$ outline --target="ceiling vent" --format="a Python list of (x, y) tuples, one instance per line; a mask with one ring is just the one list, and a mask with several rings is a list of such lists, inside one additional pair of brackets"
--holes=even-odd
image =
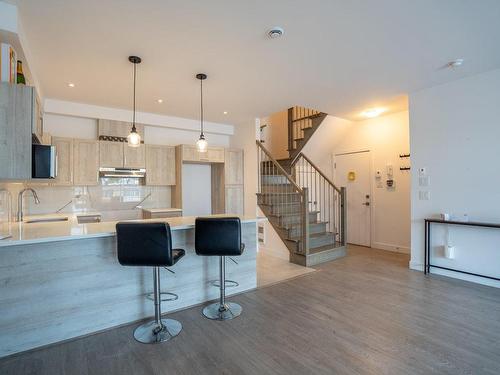
[(272, 29), (268, 31), (268, 36), (272, 39), (281, 38), (279, 37), (283, 36), (284, 32), (283, 28), (279, 27), (273, 27)]

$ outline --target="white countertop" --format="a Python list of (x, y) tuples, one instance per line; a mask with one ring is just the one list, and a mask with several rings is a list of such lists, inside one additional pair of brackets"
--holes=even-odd
[(172, 212), (182, 212), (182, 209), (178, 208), (142, 208), (143, 211), (146, 211), (151, 213), (155, 213)]
[[(75, 217), (70, 217), (68, 221), (31, 223), (11, 223), (0, 225), (0, 235), (4, 236), (10, 233), (10, 238), (0, 240), (0, 247), (13, 246), (13, 245), (37, 243), (91, 238), (96, 237), (106, 237), (113, 236), (117, 233), (115, 228), (117, 221), (96, 223), (78, 224)], [(127, 220), (131, 222), (164, 222), (169, 223), (172, 231), (194, 228), (196, 217), (193, 216), (189, 217), (179, 217), (136, 220)], [(254, 217), (240, 216), (241, 222), (244, 223), (256, 222), (259, 220)], [(235, 215), (210, 215), (210, 217), (231, 217)]]

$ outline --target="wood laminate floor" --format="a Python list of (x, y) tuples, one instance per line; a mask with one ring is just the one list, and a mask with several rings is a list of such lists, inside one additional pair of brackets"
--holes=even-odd
[(157, 345), (145, 345), (135, 342), (132, 336), (134, 324), (84, 338), (0, 360), (1, 375), (40, 374), (103, 374), (107, 375), (142, 374), (439, 374), (500, 374), (500, 290), (493, 288), (433, 275), (429, 276), (408, 269), (408, 255), (350, 246), (347, 257), (316, 267), (318, 271), (231, 298), (243, 306), (243, 315), (234, 320), (223, 322), (209, 321), (201, 316), (199, 307), (181, 311), (170, 316), (183, 322), (184, 330), (174, 341)]

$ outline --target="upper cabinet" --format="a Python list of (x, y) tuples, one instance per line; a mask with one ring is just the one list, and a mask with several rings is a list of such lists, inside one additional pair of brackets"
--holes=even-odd
[(170, 146), (152, 145), (146, 145), (146, 185), (175, 185), (176, 183), (175, 147)]
[(123, 156), (124, 154), (123, 161), (124, 167), (129, 168), (146, 168), (146, 147), (143, 143), (138, 147), (130, 147), (125, 142), (123, 149)]
[(43, 145), (43, 114), (42, 107), (40, 104), (40, 100), (35, 90), (33, 88), (33, 96), (32, 100), (33, 106), (32, 129), (32, 132)]
[[(112, 138), (126, 138), (130, 132), (132, 124), (128, 122), (118, 121), (113, 120), (99, 119), (98, 122), (98, 133), (99, 139), (103, 139), (103, 137), (108, 140), (115, 140)], [(144, 125), (140, 124), (136, 124), (136, 128), (139, 135), (144, 139)]]
[(73, 152), (73, 165), (74, 185), (98, 185), (99, 154), (99, 143), (98, 141), (83, 139), (74, 139)]
[(220, 147), (209, 147), (206, 153), (199, 153), (195, 145), (181, 145), (182, 155), (182, 162), (201, 163), (224, 163), (224, 148)]
[(56, 149), (56, 167), (57, 175), (55, 179), (51, 181), (51, 184), (56, 185), (73, 185), (73, 139), (71, 138), (51, 137), (52, 144)]
[(123, 142), (103, 141), (99, 141), (99, 166), (102, 167), (120, 168), (123, 167), (123, 156), (124, 144)]
[(15, 85), (7, 83), (0, 83), (0, 179), (21, 179), (25, 180), (31, 178), (31, 151), (34, 103), (34, 98), (35, 92), (33, 87), (21, 85)]
[(100, 157), (99, 167), (117, 168), (145, 168), (146, 163), (145, 156), (145, 151), (146, 147), (143, 143), (138, 147), (130, 147), (127, 143), (114, 141), (101, 141), (99, 143), (99, 152)]

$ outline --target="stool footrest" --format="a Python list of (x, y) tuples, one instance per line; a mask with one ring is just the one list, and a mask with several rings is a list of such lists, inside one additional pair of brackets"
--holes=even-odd
[[(168, 292), (161, 292), (160, 295), (160, 299), (162, 302), (169, 301), (173, 301), (178, 299), (179, 298), (177, 294)], [(148, 300), (154, 301), (154, 293), (149, 293), (145, 295)]]
[[(235, 287), (239, 286), (239, 283), (233, 280), (230, 280), (226, 279), (225, 282), (225, 286), (226, 288)], [(220, 287), (220, 280), (215, 280), (211, 282), (212, 286), (216, 287)]]

